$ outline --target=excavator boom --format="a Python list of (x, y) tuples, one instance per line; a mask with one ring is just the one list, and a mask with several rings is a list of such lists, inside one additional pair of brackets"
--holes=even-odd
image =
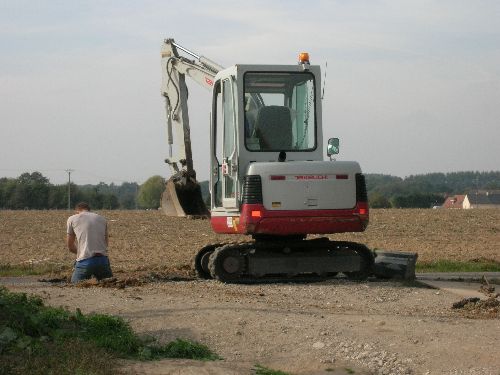
[[(207, 90), (212, 90), (215, 75), (222, 67), (209, 59), (198, 55), (179, 45), (172, 39), (165, 39), (161, 52), (162, 78), (162, 95), (164, 96), (167, 121), (167, 142), (169, 146), (169, 155), (165, 162), (170, 166), (172, 177), (167, 181), (166, 188), (162, 196), (161, 208), (167, 216), (208, 216), (209, 213), (203, 201), (200, 186), (196, 179), (196, 173), (193, 166), (188, 108), (188, 91), (185, 80), (186, 75)], [(180, 50), (194, 59), (190, 59), (179, 54)]]

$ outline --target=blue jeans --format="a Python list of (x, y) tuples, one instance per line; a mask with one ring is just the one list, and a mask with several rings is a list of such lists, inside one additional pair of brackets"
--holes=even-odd
[(94, 256), (96, 257), (89, 258), (79, 261), (75, 261), (75, 268), (71, 280), (72, 283), (76, 283), (83, 280), (89, 279), (93, 276), (98, 280), (105, 278), (113, 277), (110, 265), (109, 258), (106, 256)]

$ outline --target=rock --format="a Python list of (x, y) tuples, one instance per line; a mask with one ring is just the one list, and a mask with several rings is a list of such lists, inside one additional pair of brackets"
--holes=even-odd
[(311, 346), (315, 349), (321, 349), (325, 347), (325, 344), (323, 342), (319, 341), (316, 342)]

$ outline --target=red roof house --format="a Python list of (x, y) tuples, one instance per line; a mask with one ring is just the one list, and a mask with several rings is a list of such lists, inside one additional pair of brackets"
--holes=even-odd
[(465, 197), (465, 195), (454, 195), (456, 196), (451, 196), (446, 199), (442, 206), (442, 208), (450, 208), (461, 209), (463, 208), (463, 204)]

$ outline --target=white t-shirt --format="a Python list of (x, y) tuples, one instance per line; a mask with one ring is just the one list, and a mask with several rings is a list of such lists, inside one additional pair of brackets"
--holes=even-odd
[(73, 234), (76, 236), (77, 244), (77, 261), (93, 257), (95, 254), (99, 253), (103, 255), (107, 255), (106, 236), (107, 226), (107, 222), (105, 218), (92, 212), (84, 211), (68, 218), (67, 223), (67, 233), (71, 235)]

